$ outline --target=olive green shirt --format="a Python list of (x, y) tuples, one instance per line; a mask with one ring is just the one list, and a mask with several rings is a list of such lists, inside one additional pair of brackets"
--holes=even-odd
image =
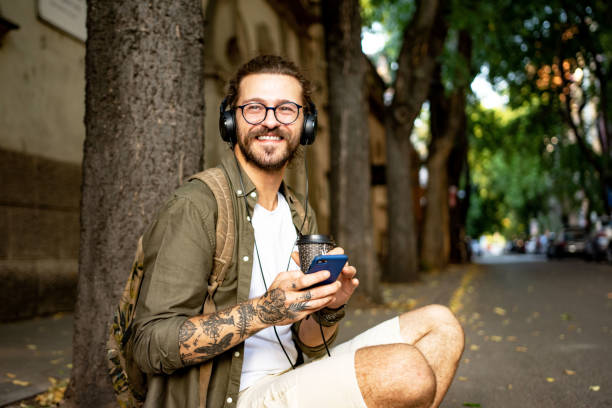
[[(133, 351), (135, 361), (148, 376), (148, 389), (145, 407), (162, 408), (199, 407), (199, 365), (184, 367), (180, 357), (178, 336), (181, 325), (189, 318), (201, 314), (215, 253), (217, 206), (213, 192), (200, 180), (192, 180), (177, 189), (161, 210), (143, 237), (144, 261), (144, 277), (136, 309)], [(245, 196), (251, 215), (258, 199), (254, 184), (243, 171), (244, 190), (241, 185), (236, 161), (232, 153), (226, 156), (220, 166), (228, 176), (236, 222), (236, 242), (232, 261), (222, 284), (213, 297), (218, 311), (248, 300), (253, 266), (254, 231), (247, 217), (244, 201)], [(242, 367), (244, 342), (214, 357), (213, 370), (208, 390), (207, 408), (235, 407), (238, 397)], [(294, 207), (299, 198), (283, 183), (280, 190), (287, 199), (295, 226), (299, 229), (303, 221)], [(305, 346), (297, 338), (294, 326), (294, 341), (305, 354), (314, 358), (325, 353), (324, 345), (313, 348)], [(310, 207), (303, 234), (316, 233), (316, 219)]]

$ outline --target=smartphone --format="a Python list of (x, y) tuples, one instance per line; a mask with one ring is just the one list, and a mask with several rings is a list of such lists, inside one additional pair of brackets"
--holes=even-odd
[(308, 274), (324, 270), (328, 270), (330, 273), (330, 277), (324, 281), (318, 283), (308, 288), (309, 289), (315, 287), (332, 283), (336, 281), (348, 259), (347, 255), (331, 255), (325, 254), (323, 255), (317, 255), (313, 260), (307, 272)]

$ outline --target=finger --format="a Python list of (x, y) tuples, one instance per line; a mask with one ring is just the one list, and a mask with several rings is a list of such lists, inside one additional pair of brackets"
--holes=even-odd
[(331, 297), (320, 298), (322, 299), (313, 300), (308, 302), (309, 304), (308, 310), (312, 312), (314, 312), (321, 309), (325, 307), (332, 302), (334, 298), (330, 296)]
[(294, 251), (291, 253), (291, 257), (295, 263), (299, 266), (300, 266), (299, 252), (295, 251)]
[(345, 266), (342, 270), (342, 275), (344, 278), (351, 279), (355, 276), (357, 272), (355, 267), (351, 266)]
[(338, 281), (325, 285), (319, 286), (308, 290), (311, 298), (314, 299), (324, 298), (325, 297), (334, 295), (341, 288), (342, 284)]
[(311, 286), (317, 283), (324, 281), (330, 277), (330, 271), (326, 270), (316, 272), (307, 274), (302, 274), (296, 281), (296, 289), (300, 290)]
[(331, 250), (327, 252), (328, 254), (333, 255), (339, 255), (344, 254), (344, 249), (340, 247), (336, 247)]

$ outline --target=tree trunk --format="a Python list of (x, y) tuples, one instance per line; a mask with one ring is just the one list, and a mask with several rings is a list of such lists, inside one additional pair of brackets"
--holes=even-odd
[[(427, 205), (425, 215), (421, 256), (423, 267), (427, 269), (439, 270), (445, 267), (449, 262), (451, 249), (449, 204), (448, 160), (458, 135), (464, 123), (466, 102), (465, 97), (469, 80), (458, 76), (454, 78), (455, 88), (451, 94), (447, 96), (442, 80), (441, 65), (437, 65), (430, 92), (431, 130), (431, 139), (428, 162), (428, 170), (429, 174), (426, 198)], [(471, 41), (467, 32), (460, 32), (458, 49), (468, 65), (471, 57)]]
[[(464, 113), (456, 136), (455, 145), (449, 157), (447, 169), (449, 189), (454, 191), (454, 196), (449, 200), (450, 232), (450, 262), (455, 263), (463, 263), (469, 261), (469, 254), (466, 247), (467, 239), (466, 233), (467, 213), (469, 206), (469, 171), (467, 159), (468, 146), (467, 131), (467, 119)], [(463, 198), (458, 194), (463, 185)]]
[(203, 135), (203, 20), (200, 0), (158, 1), (153, 2), (92, 0), (88, 2), (87, 20), (88, 36), (86, 47), (86, 136), (84, 148), (78, 293), (75, 315), (75, 330), (73, 344), (73, 367), (70, 385), (65, 402), (67, 406), (92, 407), (115, 407), (116, 403), (107, 373), (105, 344), (112, 311), (128, 276), (137, 241), (159, 206), (185, 177), (202, 167)]
[(379, 289), (380, 271), (375, 251), (371, 199), (371, 179), (366, 99), (364, 95), (365, 69), (361, 47), (361, 25), (359, 0), (329, 0), (322, 3), (322, 13), (325, 30), (326, 50), (328, 66), (329, 100), (329, 115), (331, 142), (331, 168), (330, 177), (331, 203), (331, 231), (339, 245), (343, 246), (359, 273), (360, 281), (360, 291), (374, 300), (381, 300), (381, 294)]
[(418, 259), (417, 230), (414, 215), (412, 176), (410, 178), (414, 155), (410, 138), (416, 118), (419, 114), (423, 103), (427, 97), (429, 85), (436, 61), (443, 48), (444, 36), (440, 37), (439, 30), (432, 30), (436, 25), (444, 25), (445, 0), (419, 1), (414, 18), (406, 28), (403, 35), (403, 42), (398, 61), (398, 69), (394, 89), (394, 98), (386, 119), (387, 135), (387, 175), (388, 197), (389, 239), (389, 251), (385, 279), (398, 282), (416, 280), (418, 276)]

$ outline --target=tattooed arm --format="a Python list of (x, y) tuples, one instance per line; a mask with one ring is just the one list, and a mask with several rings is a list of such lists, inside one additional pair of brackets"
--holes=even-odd
[(335, 283), (308, 290), (303, 289), (326, 279), (329, 275), (328, 270), (309, 275), (303, 275), (299, 270), (280, 273), (263, 296), (251, 299), (227, 309), (204, 315), (192, 317), (184, 322), (179, 331), (179, 350), (182, 362), (186, 365), (198, 364), (211, 358), (235, 346), (260, 330), (273, 325), (287, 325), (302, 319), (311, 313), (328, 305), (334, 300), (334, 295), (339, 288), (341, 284)]

